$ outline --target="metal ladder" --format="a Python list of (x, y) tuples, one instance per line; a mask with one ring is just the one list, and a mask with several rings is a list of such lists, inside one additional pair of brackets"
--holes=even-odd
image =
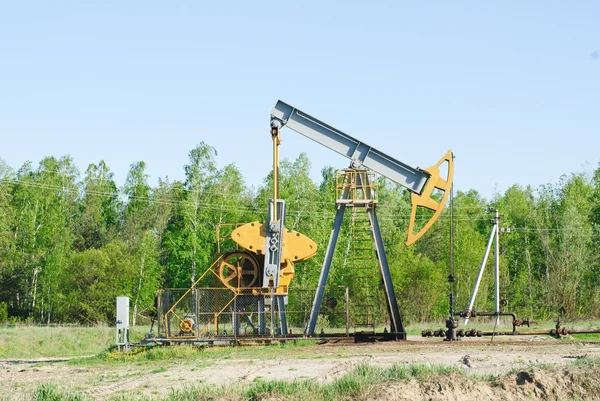
[(351, 287), (352, 299), (351, 310), (351, 323), (356, 331), (371, 332), (375, 333), (375, 317), (377, 313), (377, 292), (379, 289), (377, 285), (379, 272), (377, 261), (375, 257), (375, 250), (373, 244), (373, 237), (371, 232), (371, 228), (365, 208), (358, 208), (354, 207), (352, 211), (352, 217), (350, 230), (351, 242), (351, 248), (349, 257), (353, 273)]

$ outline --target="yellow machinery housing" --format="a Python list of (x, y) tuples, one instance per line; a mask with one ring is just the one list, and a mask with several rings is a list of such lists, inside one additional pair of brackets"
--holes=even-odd
[[(290, 283), (294, 276), (294, 264), (308, 259), (316, 254), (317, 246), (315, 242), (306, 236), (294, 230), (284, 230), (282, 237), (282, 249), (281, 264), (279, 276), (279, 284), (275, 289), (276, 295), (287, 295)], [(238, 246), (247, 252), (256, 255), (257, 258), (264, 257), (264, 245), (266, 242), (266, 224), (255, 221), (241, 226), (235, 229), (232, 233), (231, 238)], [(233, 265), (229, 264), (225, 261), (221, 261), (220, 277), (224, 284), (234, 291), (240, 292), (240, 287), (231, 286), (232, 279), (229, 277), (239, 277), (243, 269), (243, 264)], [(253, 288), (252, 293), (255, 295), (269, 293), (270, 289), (264, 286), (260, 288)], [(253, 280), (251, 284), (256, 284), (258, 280)], [(260, 277), (258, 269), (256, 271), (257, 277)], [(239, 279), (236, 283), (243, 284)]]

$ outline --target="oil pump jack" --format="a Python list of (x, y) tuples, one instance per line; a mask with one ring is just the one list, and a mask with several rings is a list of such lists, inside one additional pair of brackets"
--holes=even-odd
[[(433, 166), (426, 169), (413, 168), (351, 136), (279, 100), (271, 113), (271, 134), (274, 139), (275, 155), (279, 155), (276, 149), (279, 144), (280, 131), (283, 127), (287, 127), (350, 159), (350, 167), (344, 170), (342, 190), (336, 200), (336, 213), (307, 327), (304, 335), (314, 336), (318, 317), (346, 207), (366, 207), (373, 242), (384, 289), (390, 324), (390, 335), (401, 340), (406, 339), (406, 333), (403, 326), (392, 281), (376, 212), (376, 193), (371, 181), (373, 176), (366, 172), (370, 170), (390, 179), (411, 191), (412, 207), (406, 244), (411, 245), (426, 233), (441, 214), (449, 195), (452, 184), (454, 167), (453, 155), (450, 150)], [(267, 238), (275, 238), (282, 228), (285, 209), (270, 207), (270, 219), (267, 225)], [(274, 251), (265, 258), (265, 277), (279, 277), (278, 254)], [(433, 210), (433, 214), (425, 225), (415, 233), (415, 221), (418, 207)], [(441, 199), (431, 198), (435, 189), (443, 192)], [(447, 162), (447, 174), (441, 178), (440, 167)], [(275, 188), (272, 205), (280, 205)], [(275, 181), (277, 176), (277, 164), (274, 168)], [(277, 188), (276, 180), (273, 187)]]
[[(396, 339), (406, 338), (389, 269), (376, 211), (377, 201), (376, 173), (388, 178), (411, 191), (412, 208), (406, 245), (412, 245), (431, 227), (440, 215), (449, 196), (453, 175), (453, 155), (449, 150), (437, 164), (424, 170), (411, 167), (372, 147), (279, 100), (271, 113), (270, 130), (273, 146), (273, 198), (269, 200), (267, 220), (263, 222), (235, 223), (229, 239), (235, 243), (235, 249), (227, 252), (218, 251), (214, 261), (183, 295), (173, 299), (169, 289), (161, 290), (158, 300), (158, 308), (161, 312), (159, 328), (167, 338), (192, 339), (208, 334), (211, 326), (215, 335), (224, 332), (223, 326), (231, 324), (231, 335), (241, 335), (242, 317), (253, 326), (253, 335), (287, 335), (286, 302), (290, 284), (295, 274), (295, 264), (315, 256), (318, 245), (305, 235), (285, 228), (286, 202), (278, 197), (280, 129), (287, 127), (350, 159), (350, 167), (343, 170), (336, 200), (336, 213), (305, 335), (313, 336), (345, 211), (349, 207), (366, 209), (370, 233), (368, 241), (372, 241), (384, 289), (390, 324), (389, 334)], [(434, 211), (428, 222), (415, 232), (415, 221), (419, 207)], [(222, 289), (228, 296), (223, 301), (216, 295), (224, 293), (214, 288), (199, 288), (213, 275), (223, 285)], [(435, 188), (443, 192), (441, 199), (431, 198)], [(250, 319), (255, 310), (259, 326), (255, 328)], [(447, 162), (447, 174), (441, 178), (440, 166)], [(217, 225), (217, 239), (221, 237)], [(271, 316), (267, 319), (267, 305)], [(269, 319), (271, 327), (267, 329)]]

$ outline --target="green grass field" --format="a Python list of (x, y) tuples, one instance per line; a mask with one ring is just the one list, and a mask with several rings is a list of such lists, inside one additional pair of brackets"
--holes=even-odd
[[(59, 358), (95, 355), (115, 344), (115, 329), (107, 326), (91, 327), (66, 326), (62, 327), (42, 327), (22, 325), (5, 327), (0, 326), (0, 358), (30, 358), (53, 357)], [(149, 330), (149, 326), (139, 326), (132, 329), (130, 337), (131, 341), (140, 341)]]
[[(106, 326), (88, 327), (71, 326), (57, 327), (44, 327), (21, 325), (0, 327), (0, 358), (32, 358), (53, 357), (57, 358), (99, 355), (115, 344), (115, 328)], [(419, 336), (422, 330), (444, 328), (444, 321), (418, 324), (407, 326), (408, 335)], [(490, 331), (494, 329), (494, 325), (491, 319), (473, 319), (467, 327), (479, 330)], [(574, 327), (584, 329), (600, 328), (600, 321), (568, 321), (563, 324), (570, 328)], [(149, 331), (149, 326), (138, 326), (131, 329), (130, 334), (130, 341), (139, 342)], [(600, 334), (578, 334), (562, 339), (566, 341), (600, 341)], [(555, 322), (548, 321), (533, 323), (530, 328), (524, 327), (518, 330), (549, 330), (554, 328)], [(504, 318), (495, 330), (500, 331), (508, 331), (513, 330), (509, 319)], [(378, 331), (384, 331), (382, 326)]]

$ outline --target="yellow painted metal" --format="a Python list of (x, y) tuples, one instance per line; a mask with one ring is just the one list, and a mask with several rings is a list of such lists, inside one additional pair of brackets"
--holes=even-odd
[(233, 230), (231, 236), (234, 242), (240, 247), (253, 253), (260, 255), (264, 255), (264, 249), (266, 242), (266, 225), (256, 221), (243, 225)]
[[(441, 214), (449, 196), (453, 180), (454, 168), (453, 154), (451, 150), (447, 150), (449, 151), (441, 158), (437, 164), (424, 170), (431, 175), (425, 187), (420, 195), (412, 193), (411, 198), (412, 206), (411, 215), (409, 223), (408, 234), (406, 245), (411, 245), (424, 235), (432, 226)], [(433, 215), (427, 223), (415, 234), (414, 230), (417, 208), (422, 207), (434, 211)], [(448, 163), (448, 170), (447, 175), (444, 179), (440, 175), (440, 167), (444, 162)], [(438, 201), (432, 198), (434, 188), (443, 191), (442, 199)]]
[[(317, 250), (317, 244), (312, 240), (306, 236), (294, 230), (285, 230), (282, 234), (282, 251), (281, 264), (279, 278), (279, 285), (275, 290), (275, 295), (283, 295), (287, 294), (289, 286), (295, 274), (294, 263), (300, 262), (308, 259), (316, 254)], [(264, 255), (264, 249), (266, 242), (266, 224), (255, 221), (241, 226), (232, 231), (232, 239), (241, 248), (258, 255)], [(265, 294), (269, 294), (270, 288), (256, 287), (251, 290), (254, 295)]]
[(275, 290), (275, 295), (284, 295), (288, 294), (289, 286), (291, 282), (295, 275), (294, 263), (287, 259), (281, 264), (280, 270), (279, 285)]
[(170, 335), (168, 327), (169, 327), (168, 322), (169, 315), (171, 314), (177, 318), (180, 323), (184, 320), (174, 312), (178, 305), (192, 290), (207, 274), (211, 272), (214, 274), (213, 267), (222, 259), (219, 256), (208, 269), (195, 281), (192, 285), (171, 307), (166, 313), (165, 311), (163, 318), (165, 323), (166, 331), (166, 336), (169, 337)]
[(279, 217), (277, 214), (277, 210), (276, 203), (278, 199), (279, 191), (279, 181), (278, 177), (279, 169), (279, 146), (281, 142), (281, 139), (279, 135), (279, 127), (272, 127), (271, 132), (273, 143), (273, 201), (275, 205), (272, 210), (273, 216), (270, 217), (271, 221), (278, 221)]
[[(288, 260), (294, 263), (308, 259), (316, 254), (317, 248), (317, 244), (312, 240), (306, 236), (294, 230), (284, 230), (282, 237), (282, 255), (281, 260), (284, 261)], [(264, 255), (264, 249), (266, 242), (266, 224), (255, 221), (239, 227), (232, 232), (232, 239), (242, 248), (259, 255)]]
[(231, 232), (236, 228), (246, 223), (219, 223), (216, 226), (217, 254), (221, 254), (227, 251), (239, 250), (236, 244), (230, 244), (231, 240)]
[(193, 332), (194, 321), (190, 318), (186, 318), (182, 320), (181, 320), (179, 326), (180, 324), (180, 330), (184, 333), (189, 333)]
[(242, 289), (252, 287), (257, 282), (259, 274), (258, 263), (251, 253), (238, 251), (228, 253), (222, 256), (219, 264), (218, 273), (219, 278), (224, 285), (238, 294)]
[(336, 172), (336, 203), (346, 203), (348, 206), (374, 204), (378, 202), (378, 174), (369, 170), (343, 169)]

